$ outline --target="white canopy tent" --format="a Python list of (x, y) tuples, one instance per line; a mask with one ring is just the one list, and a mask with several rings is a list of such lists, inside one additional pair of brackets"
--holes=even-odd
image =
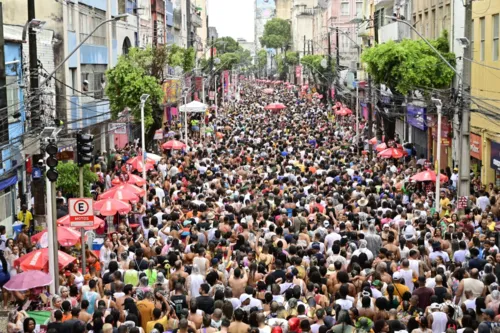
[(189, 146), (187, 138), (188, 136), (188, 131), (187, 114), (190, 113), (205, 113), (208, 108), (208, 106), (198, 101), (193, 101), (189, 103), (181, 106), (180, 105), (179, 111), (185, 113), (184, 116), (185, 134), (184, 138), (186, 146)]

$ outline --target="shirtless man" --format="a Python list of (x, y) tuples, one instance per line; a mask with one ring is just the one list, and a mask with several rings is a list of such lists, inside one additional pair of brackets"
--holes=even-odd
[(396, 245), (394, 243), (395, 237), (393, 233), (391, 232), (389, 232), (388, 237), (388, 241), (383, 247), (392, 252), (393, 254), (394, 252), (394, 259), (398, 261), (400, 260), (400, 248)]
[(180, 259), (175, 262), (175, 272), (171, 274), (171, 276), (169, 282), (169, 290), (173, 290), (174, 288), (175, 282), (179, 281), (182, 277), (185, 281), (189, 275), (185, 272), (184, 268), (183, 263)]
[(203, 322), (203, 315), (198, 312), (201, 312), (202, 314), (202, 310), (198, 311), (198, 307), (197, 303), (196, 298), (194, 298), (190, 300), (190, 311), (187, 319), (192, 322), (197, 330), (199, 330), (200, 329)]
[(228, 283), (230, 287), (231, 287), (233, 291), (233, 295), (235, 298), (239, 298), (241, 294), (243, 294), (248, 282), (248, 276), (239, 268), (234, 269), (234, 270), (229, 278)]

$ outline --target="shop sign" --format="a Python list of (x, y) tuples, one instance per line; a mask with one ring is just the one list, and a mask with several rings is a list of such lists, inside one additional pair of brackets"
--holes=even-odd
[(414, 127), (424, 131), (427, 129), (426, 124), (426, 110), (425, 108), (412, 105), (407, 105), (407, 123)]
[(470, 133), (470, 156), (476, 159), (481, 160), (482, 158), (482, 151), (481, 136), (478, 135), (473, 133)]
[[(451, 146), (450, 134), (451, 132), (451, 125), (447, 117), (442, 117), (441, 128), (441, 145), (443, 146), (447, 146), (447, 147)], [(429, 116), (427, 117), (432, 117), (432, 121), (435, 125), (432, 128), (432, 136), (435, 142), (436, 140), (437, 142), (437, 117), (433, 116)]]
[(491, 168), (497, 170), (495, 171), (500, 171), (500, 143), (493, 141), (491, 141)]

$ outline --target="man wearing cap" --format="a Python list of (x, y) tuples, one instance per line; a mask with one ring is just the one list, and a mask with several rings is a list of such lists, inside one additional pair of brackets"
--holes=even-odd
[(404, 284), (403, 278), (400, 272), (396, 271), (397, 272), (394, 272), (392, 277), (394, 288), (395, 286), (395, 293), (393, 293), (401, 298), (406, 292), (410, 292), (411, 294), (409, 287)]
[(479, 325), (477, 332), (480, 333), (489, 333), (493, 332), (493, 329), (499, 327), (500, 323), (496, 322), (495, 319), (495, 313), (493, 310), (489, 309), (481, 309), (482, 314), (481, 315), (483, 320)]
[(428, 320), (428, 327), (432, 328), (433, 333), (434, 332), (445, 332), (448, 320), (448, 318), (447, 314), (441, 311), (441, 306), (437, 303), (432, 303), (429, 308), (430, 312), (427, 318)]

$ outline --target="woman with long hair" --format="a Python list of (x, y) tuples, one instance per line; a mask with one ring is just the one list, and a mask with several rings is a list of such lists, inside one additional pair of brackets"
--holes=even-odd
[(331, 333), (351, 333), (355, 331), (355, 327), (354, 327), (350, 317), (348, 311), (344, 310), (339, 310), (336, 316), (336, 319), (337, 317), (336, 323), (331, 329)]
[(265, 276), (264, 275), (258, 272), (258, 268), (257, 263), (253, 262), (254, 263), (251, 263), (249, 267), (248, 278), (248, 285), (254, 288), (255, 288), (258, 281), (263, 280), (261, 279)]
[(34, 319), (30, 317), (26, 318), (25, 317), (23, 324), (23, 332), (26, 333), (30, 333), (34, 332), (36, 327), (36, 323)]
[(4, 252), (0, 250), (0, 265), (1, 263), (0, 270), (0, 288), (2, 288), (3, 299), (4, 305), (4, 309), (7, 309), (8, 304), (9, 300), (10, 294), (3, 286), (10, 280), (9, 266), (5, 257), (4, 256)]

